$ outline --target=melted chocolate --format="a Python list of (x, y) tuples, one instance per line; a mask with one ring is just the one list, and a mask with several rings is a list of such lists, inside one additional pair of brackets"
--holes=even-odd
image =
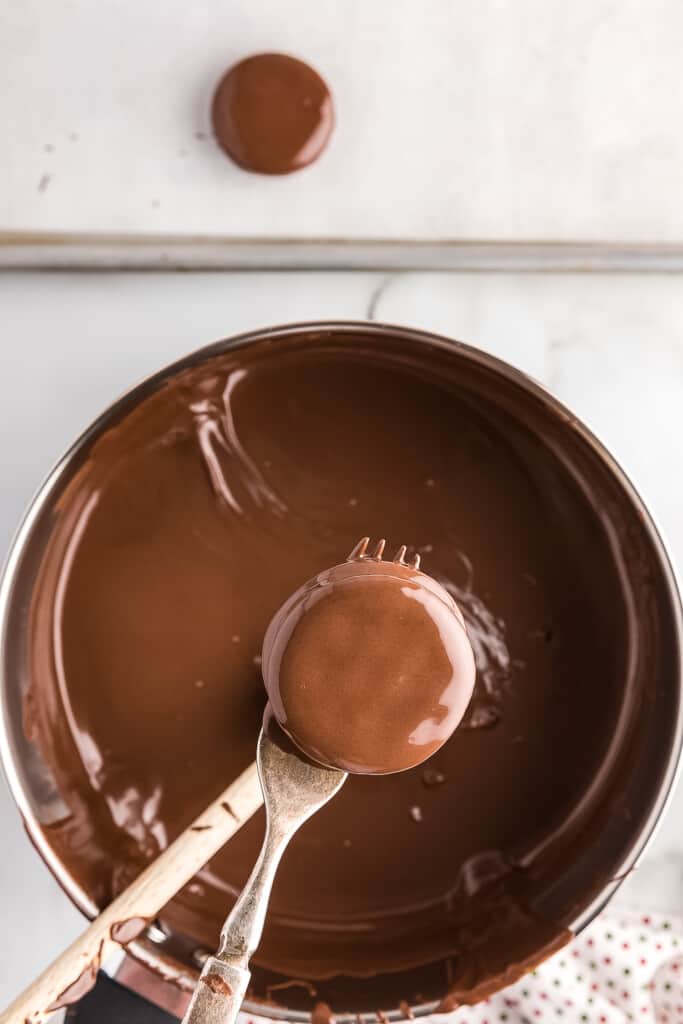
[(142, 934), (148, 926), (150, 922), (144, 918), (136, 916), (113, 924), (110, 931), (112, 940), (123, 946), (131, 942)]
[(101, 961), (101, 944), (100, 949), (94, 958), (86, 966), (75, 981), (62, 991), (54, 1002), (46, 1008), (46, 1012), (50, 1014), (78, 1002), (93, 989), (96, 983)]
[[(299, 584), (334, 563), (363, 531), (386, 532), (392, 547), (409, 538), (463, 612), (477, 665), (477, 683), (462, 725), (426, 766), (386, 777), (352, 777), (338, 796), (298, 832), (280, 865), (262, 944), (254, 960), (253, 995), (266, 998), (269, 987), (292, 978), (314, 982), (281, 992), (284, 1005), (361, 1010), (445, 997), (458, 1002), (480, 998), (529, 968), (567, 939), (567, 926), (618, 868), (642, 817), (643, 749), (674, 647), (657, 591), (641, 521), (625, 507), (620, 486), (593, 451), (538, 398), (452, 347), (391, 332), (301, 330), (229, 348), (156, 383), (144, 401), (134, 395), (84, 449), (54, 512), (30, 610), (30, 725), (67, 807), (59, 820), (44, 826), (46, 838), (92, 900), (103, 907), (252, 760), (265, 702), (259, 654), (269, 619)], [(248, 823), (162, 913), (163, 923), (208, 949), (215, 949), (222, 920), (250, 873), (262, 839), (262, 815)]]
[(334, 1016), (330, 1006), (325, 1003), (320, 1002), (315, 1004), (311, 1012), (311, 1024), (334, 1024)]
[(212, 119), (215, 136), (222, 149), (239, 165), (249, 171), (274, 175), (291, 173), (311, 163), (320, 155), (328, 142), (334, 123), (332, 100), (327, 85), (314, 69), (300, 60), (280, 53), (265, 53), (249, 57), (230, 68), (217, 87), (212, 104)]
[(346, 562), (321, 573), (298, 590), (276, 614), (266, 633), (261, 664), (266, 688), (277, 720), (298, 747), (313, 760), (359, 774), (380, 774), (406, 770), (426, 760), (447, 741), (462, 718), (474, 687), (475, 666), (462, 615), (448, 592), (419, 569), (419, 554), (412, 567), (404, 563), (405, 547), (400, 549), (393, 563), (381, 560), (384, 541), (380, 541), (373, 556), (366, 554), (368, 538), (363, 539)]
[(214, 994), (223, 996), (227, 998), (233, 994), (232, 988), (226, 980), (220, 975), (216, 973), (209, 973), (208, 975), (200, 977), (201, 982), (209, 987)]

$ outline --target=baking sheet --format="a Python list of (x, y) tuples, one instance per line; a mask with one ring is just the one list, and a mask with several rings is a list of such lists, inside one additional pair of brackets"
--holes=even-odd
[[(24, 0), (0, 8), (0, 226), (3, 262), (16, 265), (41, 259), (206, 266), (383, 265), (494, 266), (501, 255), (529, 260), (530, 251), (504, 249), (509, 242), (531, 244), (608, 242), (617, 247), (683, 242), (683, 203), (681, 197), (683, 81), (680, 74), (683, 7), (677, 0), (576, 0), (522, 0), (512, 5), (493, 0), (274, 0), (136, 0), (135, 5), (112, 0)], [(330, 80), (336, 100), (337, 127), (330, 147), (316, 165), (285, 178), (266, 178), (240, 171), (224, 157), (211, 139), (208, 112), (214, 82), (228, 65), (248, 53), (273, 48), (309, 59)]]

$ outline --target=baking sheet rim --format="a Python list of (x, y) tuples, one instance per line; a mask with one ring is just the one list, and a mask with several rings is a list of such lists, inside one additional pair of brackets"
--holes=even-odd
[(45, 233), (0, 231), (0, 269), (207, 270), (411, 270), (601, 272), (683, 272), (683, 243), (584, 241), (480, 240), (402, 238), (262, 237), (104, 233)]

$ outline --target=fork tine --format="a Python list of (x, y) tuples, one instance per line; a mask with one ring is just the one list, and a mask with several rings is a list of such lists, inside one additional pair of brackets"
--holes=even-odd
[(413, 557), (411, 564), (412, 568), (416, 570), (420, 570), (421, 558), (420, 553), (416, 553)]
[(353, 549), (347, 558), (347, 561), (351, 561), (365, 557), (370, 538), (366, 536), (359, 541)]
[(383, 554), (386, 542), (385, 539), (380, 539), (377, 544), (373, 553), (373, 558), (377, 559), (381, 559)]
[(397, 551), (394, 557), (393, 561), (396, 563), (405, 564), (405, 557), (407, 549), (406, 545), (401, 545)]

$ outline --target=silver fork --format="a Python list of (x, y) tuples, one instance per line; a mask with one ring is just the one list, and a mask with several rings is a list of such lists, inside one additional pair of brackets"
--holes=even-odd
[(250, 979), (249, 960), (260, 942), (271, 890), (277, 868), (285, 848), (299, 827), (337, 793), (347, 778), (347, 772), (320, 766), (306, 760), (287, 743), (275, 743), (262, 729), (257, 746), (257, 763), (266, 812), (266, 832), (258, 859), (244, 889), (224, 924), (217, 954), (207, 958), (182, 1024), (232, 1024), (238, 1013)]

